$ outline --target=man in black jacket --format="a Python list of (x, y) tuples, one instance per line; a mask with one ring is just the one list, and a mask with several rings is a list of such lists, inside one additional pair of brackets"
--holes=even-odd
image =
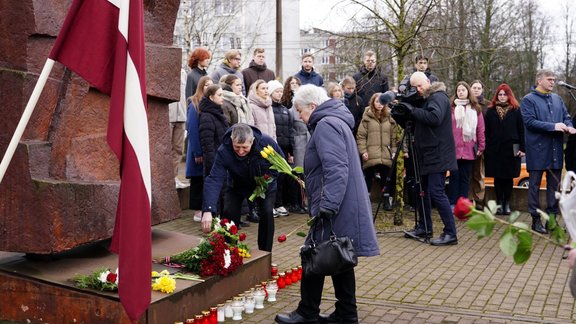
[(261, 79), (267, 82), (275, 79), (275, 74), (272, 70), (268, 69), (265, 60), (265, 50), (262, 48), (256, 48), (253, 53), (253, 58), (249, 65), (249, 67), (241, 71), (244, 79), (244, 85), (247, 93), (248, 93), (252, 84), (259, 79)]
[(377, 65), (377, 57), (375, 52), (370, 50), (365, 53), (364, 60), (364, 64), (357, 73), (352, 76), (356, 82), (356, 89), (359, 96), (363, 98), (363, 107), (367, 107), (373, 94), (378, 92), (383, 93), (389, 90), (388, 79), (383, 73)]
[(257, 185), (255, 177), (271, 176), (274, 180), (266, 186), (265, 198), (256, 198), (255, 202), (260, 213), (260, 218), (258, 232), (258, 249), (265, 251), (272, 251), (274, 232), (273, 210), (277, 189), (277, 171), (270, 169), (271, 164), (259, 154), (263, 148), (269, 145), (284, 158), (282, 151), (275, 141), (269, 136), (261, 133), (257, 128), (240, 123), (230, 127), (224, 136), (223, 141), (216, 153), (214, 164), (209, 175), (204, 181), (202, 216), (202, 230), (207, 233), (211, 230), (213, 214), (217, 212), (217, 201), (223, 186), (227, 186), (224, 196), (223, 216), (238, 225), (240, 220), (242, 202), (252, 194)]
[(417, 71), (410, 78), (410, 83), (425, 100), (422, 108), (416, 108), (411, 111), (411, 115), (414, 122), (414, 139), (418, 162), (420, 167), (421, 180), (424, 196), (418, 203), (419, 222), (414, 230), (406, 233), (406, 238), (423, 237), (428, 237), (432, 235), (431, 203), (437, 208), (445, 228), (439, 238), (430, 240), (430, 245), (452, 245), (458, 243), (455, 222), (448, 198), (445, 191), (445, 179), (446, 171), (457, 169), (454, 139), (452, 129), (452, 121), (450, 104), (445, 85), (440, 82), (431, 83), (425, 73)]

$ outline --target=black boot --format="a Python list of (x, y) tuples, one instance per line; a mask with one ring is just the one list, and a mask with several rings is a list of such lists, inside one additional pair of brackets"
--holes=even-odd
[(532, 230), (541, 234), (548, 234), (547, 230), (544, 228), (541, 222), (541, 218), (540, 216), (536, 214), (537, 215), (531, 215), (532, 217)]
[(509, 203), (506, 199), (503, 204), (502, 211), (504, 215), (510, 215), (511, 213), (511, 211)]

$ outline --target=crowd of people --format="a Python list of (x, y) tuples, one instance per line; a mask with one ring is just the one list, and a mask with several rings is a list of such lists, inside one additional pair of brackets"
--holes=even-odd
[[(555, 193), (563, 168), (564, 156), (569, 170), (576, 169), (576, 130), (561, 97), (552, 92), (556, 77), (552, 71), (540, 70), (535, 77), (535, 85), (520, 102), (506, 83), (499, 84), (490, 100), (484, 97), (484, 86), (480, 80), (455, 82), (453, 93), (430, 71), (428, 58), (421, 54), (414, 59), (414, 71), (409, 77), (409, 84), (418, 94), (418, 104), (407, 112), (413, 131), (413, 152), (401, 139), (400, 126), (391, 113), (391, 103), (398, 97), (378, 64), (376, 52), (367, 51), (358, 72), (338, 82), (324, 83), (323, 77), (314, 70), (314, 57), (306, 53), (302, 58), (301, 69), (281, 83), (266, 65), (264, 49), (256, 48), (248, 68), (240, 70), (241, 52), (233, 49), (225, 54), (223, 62), (209, 75), (210, 52), (199, 47), (190, 54), (188, 62), (190, 72), (181, 76), (187, 111), (184, 115), (182, 104), (174, 105), (175, 113), (171, 119), (177, 188), (182, 185), (177, 178), (177, 162), (183, 151), (176, 142), (182, 142), (184, 122), (187, 130), (186, 177), (190, 180), (190, 209), (196, 210), (194, 217), (208, 233), (215, 215), (233, 220), (239, 228), (258, 222), (258, 249), (272, 252), (275, 217), (299, 213), (333, 220), (335, 229), (352, 238), (359, 256), (379, 255), (372, 219), (369, 194), (375, 181), (383, 188), (384, 208), (390, 211), (394, 205), (395, 157), (399, 151), (407, 161), (414, 158), (420, 178), (421, 192), (417, 199), (405, 198), (417, 210), (418, 219), (414, 229), (406, 233), (406, 238), (426, 239), (432, 246), (458, 245), (457, 232), (453, 214), (454, 205), (460, 197), (471, 198), (480, 207), (485, 204), (484, 177), (493, 177), (499, 216), (511, 214), (513, 178), (519, 175), (523, 158), (529, 173), (528, 210), (532, 217), (532, 229), (543, 234), (547, 232), (536, 210), (540, 207), (538, 195), (543, 174), (547, 177), (547, 212), (556, 216), (559, 212)], [(338, 301), (335, 312), (328, 316), (318, 315), (324, 277), (310, 276), (302, 279), (302, 300), (294, 312), (277, 315), (277, 323), (297, 323), (316, 322), (319, 318), (325, 323), (357, 322), (355, 299), (354, 270), (332, 277)], [(306, 193), (293, 178), (277, 173), (259, 152), (269, 144), (293, 166), (304, 166)], [(271, 176), (265, 196), (252, 202), (247, 199), (257, 186), (255, 177)], [(433, 239), (432, 206), (437, 209), (444, 226), (438, 237)], [(563, 151), (565, 133), (570, 135), (567, 149)], [(449, 178), (448, 190), (445, 185), (448, 172)]]

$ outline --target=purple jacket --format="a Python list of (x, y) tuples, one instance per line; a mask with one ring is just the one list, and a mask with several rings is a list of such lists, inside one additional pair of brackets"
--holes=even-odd
[(454, 137), (456, 152), (456, 159), (459, 160), (461, 159), (466, 160), (474, 160), (477, 158), (474, 154), (475, 148), (473, 147), (477, 144), (476, 152), (484, 152), (485, 148), (485, 128), (484, 119), (482, 113), (478, 113), (478, 118), (476, 130), (476, 139), (472, 141), (466, 142), (463, 141), (462, 128), (457, 128), (454, 113), (454, 109), (452, 109), (452, 128)]

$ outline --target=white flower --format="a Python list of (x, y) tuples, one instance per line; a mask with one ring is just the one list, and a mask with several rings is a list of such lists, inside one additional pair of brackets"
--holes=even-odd
[(116, 273), (116, 277), (115, 284), (118, 284), (119, 276), (119, 272), (118, 267), (115, 272)]
[(228, 249), (226, 249), (223, 256), (225, 264), (224, 263), (224, 268), (227, 269), (231, 265), (231, 261), (230, 250)]
[(232, 226), (236, 224), (232, 221), (231, 221), (227, 223), (226, 226), (226, 230), (229, 231)]
[(108, 282), (107, 279), (108, 274), (110, 274), (110, 271), (108, 270), (101, 272), (98, 278), (102, 283), (106, 283)]

